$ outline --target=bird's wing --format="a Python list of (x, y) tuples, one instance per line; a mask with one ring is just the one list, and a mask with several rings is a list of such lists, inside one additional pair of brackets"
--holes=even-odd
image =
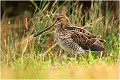
[[(102, 44), (98, 38), (94, 35), (89, 32), (88, 32), (85, 30), (81, 29), (81, 31), (76, 31), (75, 28), (72, 32), (72, 30), (69, 30), (71, 34), (71, 39), (80, 46), (84, 49), (87, 50), (91, 49), (93, 51), (103, 51), (104, 49), (103, 45)], [(77, 30), (78, 30), (78, 29), (77, 28)], [(80, 29), (79, 28), (79, 30), (80, 30)], [(82, 32), (82, 30), (83, 30), (83, 31)], [(83, 32), (84, 31), (86, 32)]]
[(95, 42), (96, 38), (91, 38), (91, 39), (87, 37), (89, 36), (84, 33), (80, 32), (73, 31), (75, 32), (69, 32), (71, 33), (71, 37), (73, 40), (75, 42), (81, 46), (87, 45), (91, 45)]
[(90, 33), (90, 32), (85, 29), (79, 28), (81, 27), (74, 26), (70, 26), (66, 28), (67, 30), (79, 33), (83, 33), (83, 35), (85, 35), (88, 39), (92, 38), (96, 38), (98, 36), (94, 36), (96, 35)]

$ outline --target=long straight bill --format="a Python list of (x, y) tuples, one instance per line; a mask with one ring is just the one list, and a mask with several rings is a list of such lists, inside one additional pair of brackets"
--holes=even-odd
[(54, 22), (54, 23), (44, 30), (39, 33), (33, 36), (36, 37), (37, 36), (50, 29), (57, 21)]

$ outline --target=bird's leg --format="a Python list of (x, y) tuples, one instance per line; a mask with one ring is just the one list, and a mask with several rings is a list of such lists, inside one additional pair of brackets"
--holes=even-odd
[(61, 64), (62, 66), (62, 48), (61, 50), (60, 48), (58, 57)]
[(83, 55), (85, 59), (88, 59), (88, 53), (84, 53)]
[(102, 58), (103, 52), (102, 50), (100, 54), (100, 60)]
[(55, 66), (55, 57), (54, 56), (56, 55), (52, 54), (50, 58), (51, 58), (51, 65), (54, 66)]
[(89, 60), (89, 54), (86, 52), (82, 54), (82, 55), (86, 61), (87, 62), (89, 62), (88, 58)]
[(77, 56), (79, 55), (75, 53), (75, 60), (77, 60)]

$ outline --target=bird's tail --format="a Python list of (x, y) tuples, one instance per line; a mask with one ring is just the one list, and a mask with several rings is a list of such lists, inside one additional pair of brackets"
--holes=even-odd
[(104, 51), (104, 47), (102, 43), (100, 43), (104, 41), (96, 40), (94, 44), (93, 44), (88, 47), (92, 50), (90, 51)]
[(104, 51), (105, 50), (103, 44), (102, 45), (101, 41), (97, 40), (91, 45), (82, 46), (83, 49), (88, 50), (90, 49), (92, 51)]

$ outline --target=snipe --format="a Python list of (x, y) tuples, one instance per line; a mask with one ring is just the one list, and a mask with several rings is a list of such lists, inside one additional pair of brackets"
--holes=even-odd
[(52, 26), (56, 25), (56, 28), (54, 33), (55, 39), (60, 47), (64, 50), (68, 52), (75, 53), (84, 53), (88, 50), (90, 49), (92, 51), (104, 51), (104, 47), (102, 43), (103, 42), (105, 41), (101, 39), (96, 36), (85, 29), (81, 28), (77, 26), (72, 25), (67, 17), (63, 15), (59, 15), (58, 17), (57, 15), (55, 22), (50, 26), (41, 32), (34, 36), (35, 37), (50, 29)]

